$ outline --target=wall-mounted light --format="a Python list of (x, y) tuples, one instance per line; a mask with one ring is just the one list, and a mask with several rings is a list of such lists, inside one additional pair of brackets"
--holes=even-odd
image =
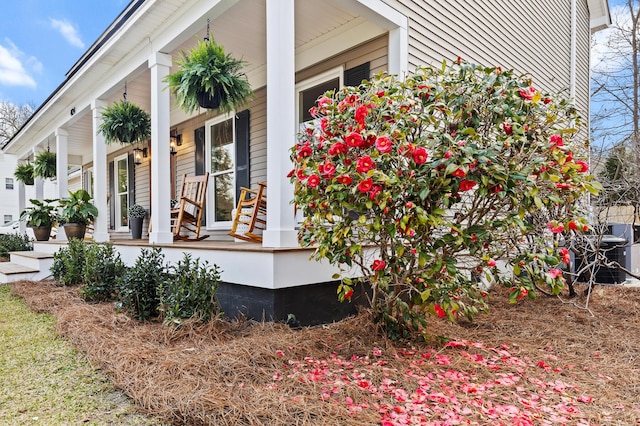
[(182, 135), (177, 133), (177, 129), (171, 129), (170, 134), (170, 153), (173, 155), (177, 154), (177, 146), (181, 146), (182, 144)]
[(147, 158), (148, 154), (147, 148), (139, 148), (137, 147), (133, 149), (134, 160), (134, 164), (136, 165), (140, 165), (142, 161), (143, 158)]

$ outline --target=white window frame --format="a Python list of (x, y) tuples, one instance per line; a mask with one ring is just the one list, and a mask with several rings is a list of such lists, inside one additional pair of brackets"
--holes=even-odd
[(114, 211), (116, 216), (114, 221), (115, 227), (115, 232), (128, 232), (129, 228), (128, 223), (126, 226), (122, 226), (120, 218), (120, 193), (118, 190), (118, 164), (120, 160), (125, 160), (126, 164), (127, 176), (127, 206), (131, 206), (131, 200), (129, 200), (129, 194), (131, 190), (129, 187), (129, 163), (128, 153), (126, 153), (114, 158), (114, 174), (113, 179), (115, 199), (114, 201), (115, 205)]
[[(215, 188), (214, 181), (216, 175), (220, 174), (229, 173), (226, 171), (224, 172), (212, 173), (211, 154), (211, 127), (215, 125), (228, 120), (232, 120), (232, 130), (233, 140), (232, 149), (233, 171), (231, 172), (233, 177), (232, 182), (235, 195), (236, 179), (236, 174), (235, 170), (236, 166), (236, 128), (235, 111), (229, 113), (220, 115), (212, 119), (205, 122), (205, 165), (206, 169), (209, 173), (209, 180), (207, 188), (207, 210), (206, 208), (207, 223), (206, 230), (227, 230), (231, 228), (233, 221), (215, 221)], [(237, 203), (234, 194), (234, 210)]]
[(295, 130), (297, 134), (300, 130), (300, 106), (301, 93), (308, 89), (337, 78), (339, 79), (339, 85), (338, 89), (341, 89), (344, 85), (344, 66), (339, 66), (321, 73), (300, 82), (296, 84), (295, 89), (296, 94), (295, 99), (296, 103), (295, 107), (296, 114), (295, 125)]

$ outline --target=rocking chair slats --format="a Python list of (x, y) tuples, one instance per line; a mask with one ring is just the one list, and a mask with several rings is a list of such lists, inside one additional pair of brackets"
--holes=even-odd
[(266, 214), (267, 210), (266, 189), (266, 182), (259, 182), (257, 190), (242, 187), (235, 214), (231, 230), (228, 234), (229, 235), (239, 239), (251, 242), (262, 242), (262, 237), (261, 233), (266, 227)]
[(182, 184), (177, 206), (171, 210), (171, 216), (174, 239), (185, 240), (201, 240), (207, 238), (209, 235), (200, 236), (200, 230), (205, 204), (209, 172), (204, 175), (196, 176), (191, 176), (183, 175)]

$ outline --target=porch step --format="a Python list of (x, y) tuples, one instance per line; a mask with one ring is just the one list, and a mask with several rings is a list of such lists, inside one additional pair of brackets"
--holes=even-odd
[(20, 252), (10, 252), (10, 262), (4, 262), (0, 263), (0, 283), (6, 283), (21, 280), (26, 280), (39, 281), (50, 276), (50, 268), (53, 263), (53, 255), (49, 253), (33, 251), (24, 251)]

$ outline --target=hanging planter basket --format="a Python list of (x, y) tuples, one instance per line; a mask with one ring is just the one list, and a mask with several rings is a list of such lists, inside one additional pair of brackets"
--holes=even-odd
[(173, 94), (175, 95), (177, 104), (188, 114), (195, 112), (200, 108), (217, 109), (221, 112), (230, 112), (236, 110), (245, 105), (253, 98), (253, 92), (246, 75), (242, 70), (248, 63), (231, 55), (225, 53), (224, 47), (216, 43), (211, 32), (204, 41), (200, 41), (188, 52), (181, 52), (180, 57), (176, 62), (180, 70), (166, 76), (164, 80)]
[(55, 178), (57, 173), (56, 166), (56, 153), (48, 151), (43, 151), (36, 155), (33, 163), (34, 177), (40, 177), (44, 179), (51, 179)]
[(221, 89), (217, 86), (214, 90), (213, 94), (209, 92), (203, 90), (196, 93), (197, 100), (200, 107), (207, 109), (215, 109), (219, 108), (221, 103), (222, 97)]
[(128, 144), (134, 144), (146, 141), (150, 138), (151, 132), (151, 119), (149, 114), (141, 108), (125, 99), (114, 103), (104, 108), (101, 114), (102, 122), (99, 127), (99, 131), (104, 137), (107, 144), (115, 143)]
[(34, 168), (31, 162), (24, 163), (18, 164), (14, 172), (14, 176), (16, 180), (21, 182), (25, 185), (34, 185)]

